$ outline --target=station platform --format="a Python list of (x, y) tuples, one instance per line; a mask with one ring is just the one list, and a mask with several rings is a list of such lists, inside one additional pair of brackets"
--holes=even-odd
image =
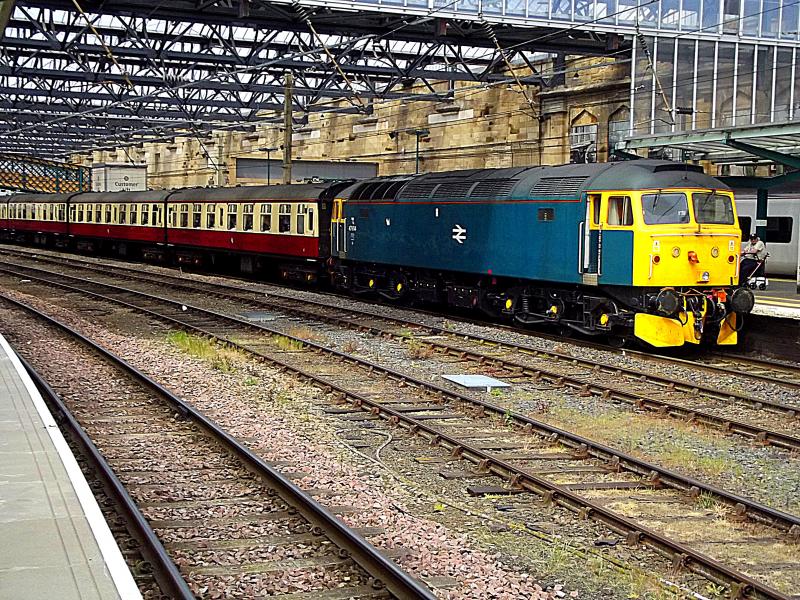
[(142, 597), (82, 472), (41, 396), (8, 342), (0, 335), (0, 599), (50, 600), (54, 598), (61, 600), (141, 600)]
[(795, 280), (769, 278), (769, 289), (763, 291), (755, 290), (756, 304), (753, 313), (765, 316), (773, 316), (800, 319), (800, 294), (797, 294), (797, 284)]

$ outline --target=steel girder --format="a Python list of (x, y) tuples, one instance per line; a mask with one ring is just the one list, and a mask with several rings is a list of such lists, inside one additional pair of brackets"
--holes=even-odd
[[(32, 153), (52, 154), (123, 145), (175, 135), (192, 135), (204, 129), (248, 129), (283, 109), (284, 74), (292, 71), (295, 81), (293, 104), (296, 116), (321, 111), (370, 113), (374, 103), (400, 98), (416, 101), (435, 101), (449, 99), (454, 81), (471, 81), (477, 84), (507, 81), (502, 72), (505, 60), (486, 30), (486, 25), (386, 15), (343, 13), (321, 8), (314, 10), (258, 0), (169, 1), (154, 4), (149, 0), (79, 0), (85, 13), (76, 12), (72, 0), (19, 0), (0, 44), (0, 151), (29, 148)], [(572, 30), (568, 36), (553, 31), (494, 26), (492, 30), (508, 59), (530, 65), (533, 52), (601, 54), (618, 49), (617, 39)], [(550, 80), (534, 74), (526, 84), (546, 85)]]

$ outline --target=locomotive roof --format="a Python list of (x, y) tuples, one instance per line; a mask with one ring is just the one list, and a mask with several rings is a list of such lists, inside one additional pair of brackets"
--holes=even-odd
[(544, 197), (576, 197), (586, 191), (615, 190), (663, 189), (679, 187), (696, 187), (708, 189), (729, 189), (722, 182), (703, 173), (702, 168), (694, 165), (660, 160), (641, 159), (621, 162), (509, 168), (463, 170), (403, 177), (379, 178), (359, 182), (347, 188), (341, 195), (356, 201), (429, 200), (466, 199), (479, 201), (489, 199)]

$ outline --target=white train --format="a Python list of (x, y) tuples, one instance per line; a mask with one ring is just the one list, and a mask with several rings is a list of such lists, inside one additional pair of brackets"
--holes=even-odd
[[(770, 256), (767, 263), (767, 270), (770, 275), (789, 277), (793, 279), (797, 276), (800, 233), (800, 192), (771, 192), (768, 201), (768, 211), (766, 245)], [(756, 192), (751, 190), (741, 191), (734, 190), (743, 242), (756, 228)]]

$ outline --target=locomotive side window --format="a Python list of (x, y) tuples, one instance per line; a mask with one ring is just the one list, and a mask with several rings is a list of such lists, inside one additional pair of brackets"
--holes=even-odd
[(129, 208), (130, 224), (133, 225), (137, 225), (138, 221), (137, 217), (138, 217), (137, 211), (138, 205), (136, 204), (131, 204)]
[(228, 209), (227, 226), (228, 230), (233, 230), (237, 229), (238, 216), (237, 211), (237, 204), (229, 204)]
[(189, 226), (189, 204), (180, 204), (180, 227), (185, 228)]
[(202, 224), (202, 204), (193, 204), (192, 217), (192, 227), (196, 229), (201, 228)]
[(628, 226), (633, 225), (633, 215), (631, 203), (631, 199), (626, 196), (610, 196), (608, 199), (607, 224), (611, 226)]
[(260, 232), (267, 232), (271, 231), (272, 221), (272, 204), (262, 204), (260, 211)]
[(590, 194), (588, 198), (591, 204), (591, 208), (590, 212), (592, 220), (591, 225), (595, 226), (599, 226), (600, 222), (601, 210), (601, 196), (596, 194)]
[(215, 225), (215, 207), (212, 203), (206, 206), (206, 229), (214, 229)]
[(690, 222), (687, 199), (684, 193), (658, 193), (656, 194), (643, 194), (642, 199), (642, 208), (644, 220), (646, 224), (683, 224)]
[(291, 227), (291, 204), (281, 204), (279, 207), (279, 212), (278, 229), (279, 233), (285, 233), (290, 231)]
[(701, 192), (692, 194), (692, 199), (694, 206), (694, 212), (697, 223), (714, 224), (723, 224), (730, 225), (734, 224), (734, 215), (732, 202), (730, 197), (726, 195), (709, 192)]
[(245, 204), (242, 208), (243, 215), (242, 216), (242, 229), (245, 231), (253, 231), (253, 214), (254, 204)]

